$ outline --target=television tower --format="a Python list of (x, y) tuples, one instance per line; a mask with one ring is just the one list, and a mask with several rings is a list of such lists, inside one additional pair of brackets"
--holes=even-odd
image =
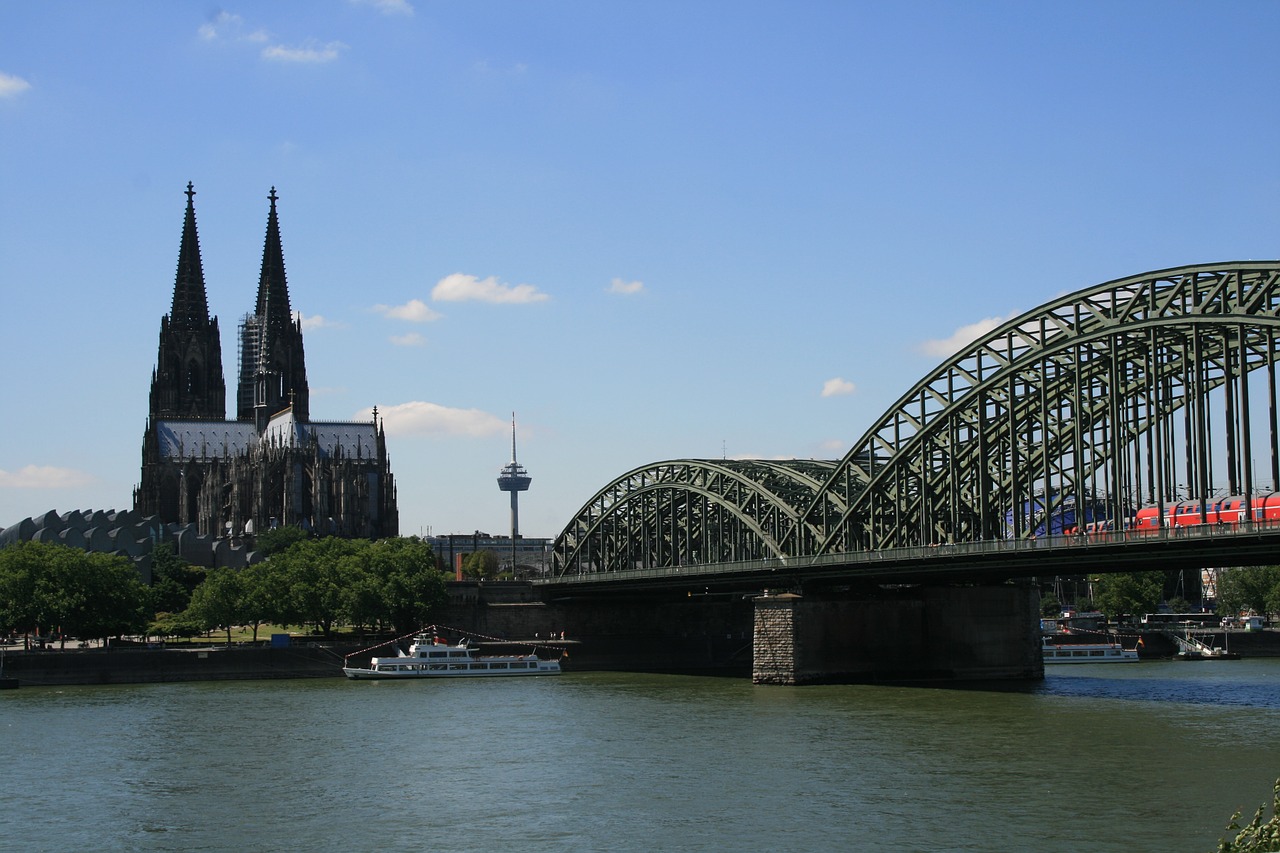
[(518, 492), (527, 491), (532, 481), (525, 468), (517, 463), (515, 413), (512, 412), (512, 457), (510, 462), (502, 468), (498, 480), (500, 491), (510, 492), (511, 516), (511, 569), (514, 575), (516, 568), (516, 541), (519, 535), (518, 518)]

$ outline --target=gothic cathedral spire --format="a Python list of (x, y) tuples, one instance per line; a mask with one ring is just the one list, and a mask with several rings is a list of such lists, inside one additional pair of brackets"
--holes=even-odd
[(276, 204), (278, 197), (273, 186), (269, 195), (270, 206), (255, 311), (245, 317), (240, 330), (241, 346), (237, 420), (255, 422), (260, 430), (264, 428), (268, 419), (291, 405), (295, 421), (309, 421), (309, 393), (307, 384), (301, 322), (293, 317), (290, 304)]
[(171, 312), (162, 319), (156, 370), (153, 376), (150, 400), (151, 420), (170, 419), (221, 420), (225, 417), (225, 383), (222, 371), (220, 338), (217, 319), (209, 316), (194, 208), (192, 183), (187, 183), (187, 204), (176, 275)]

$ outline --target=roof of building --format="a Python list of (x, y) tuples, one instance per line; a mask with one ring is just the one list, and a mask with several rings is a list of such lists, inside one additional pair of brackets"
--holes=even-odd
[(237, 421), (162, 420), (155, 423), (162, 459), (193, 459), (226, 458), (244, 453), (263, 441), (281, 446), (308, 446), (314, 441), (322, 456), (377, 460), (379, 455), (377, 429), (372, 422), (334, 422), (306, 423), (296, 420), (291, 409), (286, 409), (272, 418), (262, 436), (258, 436), (253, 423)]

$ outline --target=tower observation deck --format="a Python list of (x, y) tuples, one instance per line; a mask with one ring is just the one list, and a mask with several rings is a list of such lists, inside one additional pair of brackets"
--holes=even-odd
[(529, 489), (531, 478), (524, 467), (518, 463), (516, 452), (516, 436), (515, 415), (513, 411), (512, 420), (512, 457), (510, 462), (502, 468), (498, 480), (498, 484), (501, 491), (510, 492), (512, 557), (512, 571), (515, 572), (515, 542), (519, 537), (518, 508), (518, 494)]

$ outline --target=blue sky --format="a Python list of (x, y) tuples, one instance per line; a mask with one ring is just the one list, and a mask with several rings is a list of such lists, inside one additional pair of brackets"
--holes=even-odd
[(534, 480), (521, 502), (521, 533), (550, 537), (606, 482), (639, 465), (681, 457), (839, 458), (893, 400), (972, 336), (1061, 294), (1122, 276), (1188, 263), (1275, 258), (1280, 251), (1280, 80), (1275, 61), (1280, 2), (482, 2), (312, 0), (274, 3), (2, 2), (0, 13), (0, 333), (6, 399), (0, 424), (0, 527), (51, 509), (130, 507), (162, 314), (169, 311), (188, 180), (193, 182), (210, 310), (220, 318), (227, 381), (234, 396), (236, 324), (253, 305), (271, 187), (276, 187), (293, 308), (303, 316), (313, 418), (343, 420), (384, 413), (404, 533), (508, 532), (508, 503), (495, 478), (510, 456), (509, 417), (519, 420), (519, 455)]

